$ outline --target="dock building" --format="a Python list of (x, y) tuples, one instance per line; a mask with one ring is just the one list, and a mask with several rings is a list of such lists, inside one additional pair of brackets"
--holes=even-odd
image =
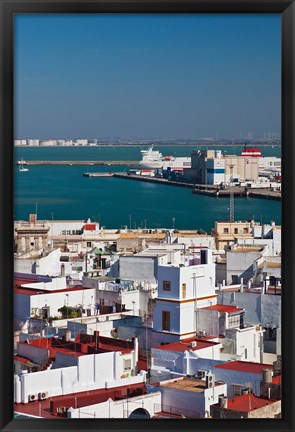
[(196, 184), (211, 185), (229, 184), (231, 181), (238, 182), (249, 180), (256, 181), (258, 178), (258, 157), (249, 157), (230, 155), (223, 155), (220, 150), (193, 150), (191, 157), (191, 169), (184, 169), (184, 176), (186, 180)]

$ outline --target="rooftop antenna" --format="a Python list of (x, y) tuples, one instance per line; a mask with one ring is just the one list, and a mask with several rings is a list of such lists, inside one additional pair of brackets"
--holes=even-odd
[(230, 214), (230, 222), (234, 222), (234, 199), (233, 182), (233, 169), (234, 165), (232, 163), (230, 166), (231, 177), (230, 175), (230, 210), (229, 208)]
[(36, 201), (35, 206), (36, 220), (38, 219), (38, 215), (37, 217), (38, 211), (38, 204)]

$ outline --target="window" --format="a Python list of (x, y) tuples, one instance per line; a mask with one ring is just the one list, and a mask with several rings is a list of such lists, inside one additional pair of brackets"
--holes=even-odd
[(228, 234), (229, 233), (229, 229), (228, 228), (224, 228), (223, 230), (224, 234)]
[(92, 243), (91, 242), (87, 242), (87, 247), (91, 247), (92, 245)]
[(171, 289), (171, 282), (169, 281), (163, 281), (163, 290), (166, 291), (170, 291)]
[(240, 327), (240, 314), (236, 315), (233, 315), (228, 317), (228, 327), (227, 327), (228, 329), (232, 328), (236, 328)]
[(232, 283), (234, 284), (238, 284), (239, 283), (239, 279), (238, 275), (232, 275)]
[(131, 370), (131, 359), (124, 359), (124, 370)]
[(238, 228), (234, 228), (234, 233), (237, 234), (238, 234)]
[(242, 393), (242, 385), (237, 384), (233, 384), (233, 396), (240, 396)]
[(162, 314), (162, 330), (169, 331), (170, 331), (170, 312), (166, 311), (163, 311)]
[(243, 230), (244, 234), (248, 234), (248, 228), (244, 228)]
[(186, 283), (183, 283), (182, 286), (182, 298), (185, 299), (186, 297)]

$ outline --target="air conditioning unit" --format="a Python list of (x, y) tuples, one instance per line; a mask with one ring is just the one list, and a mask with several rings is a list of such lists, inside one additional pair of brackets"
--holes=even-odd
[(206, 376), (206, 388), (213, 388), (215, 383), (215, 376), (211, 373)]
[(38, 399), (40, 400), (44, 400), (48, 398), (49, 396), (49, 395), (48, 391), (43, 391), (45, 392), (40, 392), (38, 395)]
[(192, 348), (196, 348), (197, 346), (197, 342), (196, 341), (192, 341), (190, 344), (191, 349)]
[(205, 331), (200, 331), (199, 334), (200, 337), (206, 337), (207, 336), (207, 332)]
[(28, 401), (31, 402), (36, 401), (38, 398), (38, 394), (31, 394), (29, 395), (28, 396)]

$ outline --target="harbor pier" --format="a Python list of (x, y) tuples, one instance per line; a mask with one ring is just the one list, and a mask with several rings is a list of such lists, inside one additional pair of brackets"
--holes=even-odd
[(50, 165), (54, 166), (55, 165), (62, 166), (60, 165), (79, 166), (87, 165), (92, 166), (125, 166), (123, 165), (130, 166), (135, 166), (139, 164), (139, 161), (107, 161), (109, 160), (104, 161), (100, 160), (100, 161), (95, 160), (89, 161), (84, 161), (78, 160), (80, 161), (72, 160), (66, 160), (62, 161), (58, 160), (59, 161), (52, 160), (48, 161), (44, 160), (30, 160), (26, 161), (19, 161), (15, 164), (20, 165), (22, 165), (20, 164), (31, 166), (46, 165)]
[[(196, 184), (179, 181), (175, 181), (167, 179), (132, 174), (120, 173), (113, 173), (112, 176), (115, 177), (130, 180), (140, 181), (174, 186), (189, 188), (193, 189), (192, 192), (196, 194), (206, 195), (213, 197), (230, 197), (230, 192), (229, 188), (225, 189), (221, 189), (216, 185), (206, 185)], [(264, 198), (266, 199), (281, 200), (281, 191), (275, 191), (265, 188), (256, 189), (252, 189), (240, 186), (235, 186), (233, 189), (233, 193), (235, 196), (248, 197)]]

